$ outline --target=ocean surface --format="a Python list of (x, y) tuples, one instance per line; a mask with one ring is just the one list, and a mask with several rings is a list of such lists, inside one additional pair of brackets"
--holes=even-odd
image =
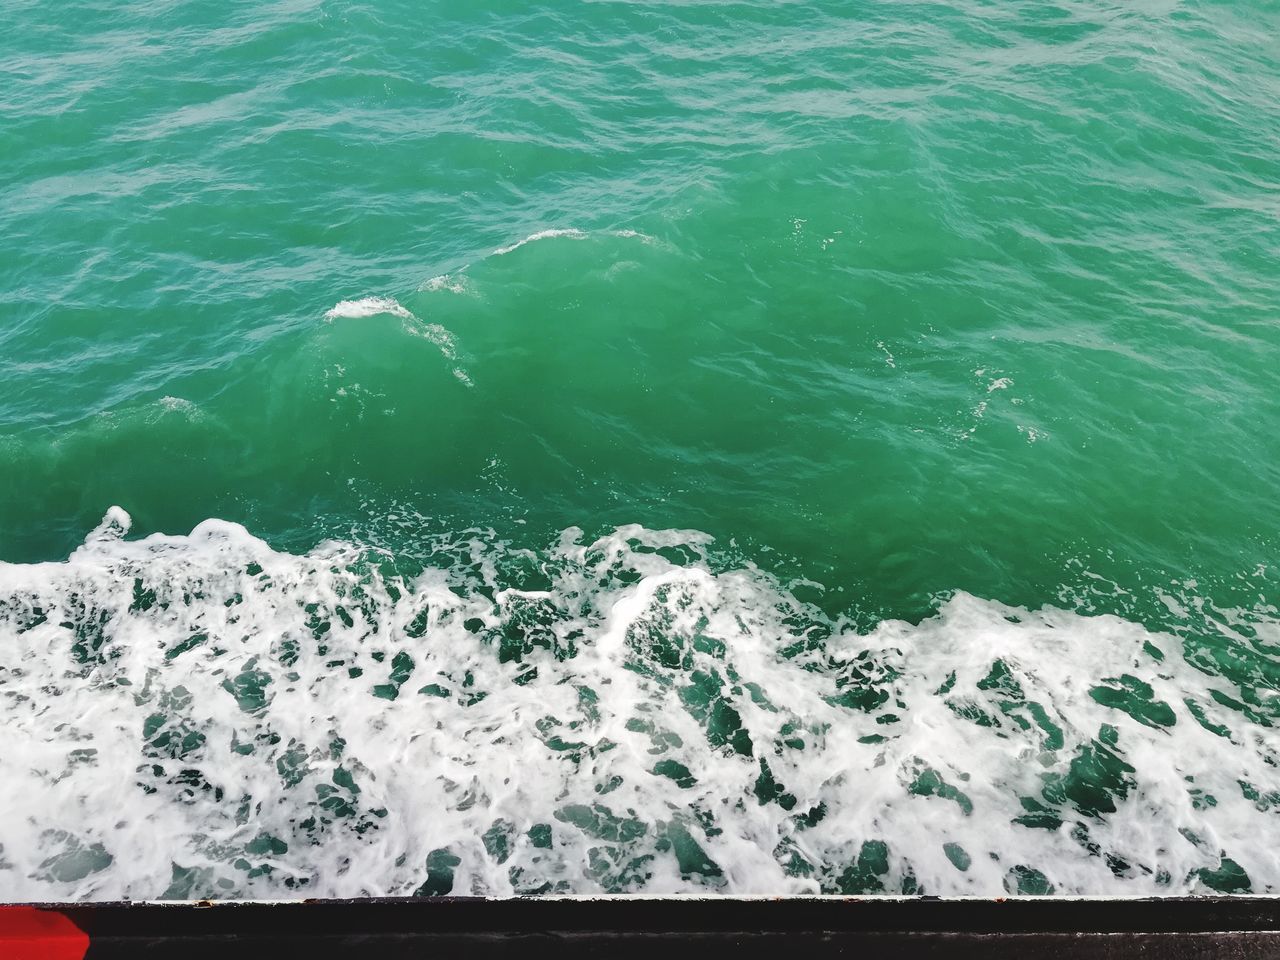
[(681, 893), (1154, 894), (1280, 892), (1280, 8), (1271, 0), (852, 0), (535, 4), (390, 0), (4, 1), (0, 19), (0, 899)]

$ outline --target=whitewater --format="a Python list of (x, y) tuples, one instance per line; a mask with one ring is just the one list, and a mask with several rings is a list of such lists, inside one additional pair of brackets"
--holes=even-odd
[[(1050, 606), (1031, 611), (956, 591), (922, 622), (882, 621), (867, 633), (795, 595), (817, 584), (783, 582), (750, 563), (724, 566), (707, 534), (624, 526), (594, 540), (571, 528), (540, 552), (513, 547), (482, 528), (434, 537), (421, 570), (404, 575), (385, 551), (330, 541), (301, 556), (276, 551), (237, 524), (210, 519), (187, 535), (129, 538), (130, 516), (116, 507), (65, 562), (0, 565), (0, 766), (0, 808), (6, 810), (0, 899), (154, 898), (648, 893), (984, 895), (1070, 893), (1133, 895), (1272, 891), (1280, 882), (1280, 856), (1264, 843), (1280, 802), (1270, 727), (1231, 684), (1188, 662), (1179, 639), (1112, 615), (1086, 616)], [(1254, 631), (1272, 645), (1280, 639), (1273, 609)]]

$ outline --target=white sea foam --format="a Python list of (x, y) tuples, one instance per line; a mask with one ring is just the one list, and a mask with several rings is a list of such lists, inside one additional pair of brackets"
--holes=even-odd
[(439, 348), (442, 355), (451, 360), (457, 360), (457, 340), (453, 333), (441, 325), (433, 323), (424, 323), (412, 317), (415, 322), (405, 326), (406, 332), (426, 340)]
[(498, 256), (507, 254), (527, 244), (550, 238), (566, 238), (578, 240), (586, 239), (589, 235), (584, 231), (574, 228), (562, 228), (560, 229), (548, 229), (536, 232), (510, 245), (498, 248), (493, 251), (493, 255)]
[(1275, 738), (1233, 684), (1190, 666), (1178, 640), (1116, 617), (1016, 608), (958, 593), (919, 625), (888, 620), (867, 633), (804, 604), (772, 577), (750, 566), (718, 573), (706, 534), (624, 527), (593, 542), (572, 528), (545, 551), (519, 550), (480, 530), (437, 539), (424, 572), (406, 580), (380, 568), (384, 554), (334, 542), (301, 556), (276, 551), (235, 524), (210, 519), (187, 535), (128, 540), (129, 515), (115, 507), (66, 563), (0, 564), (0, 900), (242, 896), (639, 891), (789, 894), (844, 890), (998, 895), (1051, 885), (1057, 893), (1184, 894), (1243, 869), (1256, 893), (1280, 887), (1280, 855), (1269, 842), (1280, 801)]
[(465, 294), (468, 290), (466, 278), (462, 276), (445, 274), (432, 277), (420, 284), (419, 290), (431, 292), (448, 292), (458, 294)]
[(563, 238), (583, 241), (593, 235), (609, 236), (627, 239), (638, 239), (645, 243), (654, 243), (654, 238), (638, 231), (630, 229), (595, 231), (587, 231), (576, 228), (553, 228), (536, 232), (512, 244), (494, 250), (492, 255), (499, 256), (508, 254), (527, 244), (551, 238)]
[(375, 316), (381, 314), (389, 314), (404, 318), (412, 318), (414, 315), (393, 298), (372, 296), (358, 299), (341, 301), (325, 313), (325, 319), (332, 320), (342, 318), (361, 318)]
[[(426, 340), (436, 346), (444, 358), (456, 363), (459, 358), (457, 337), (443, 325), (423, 321), (393, 298), (385, 297), (366, 297), (356, 300), (342, 300), (323, 315), (328, 322), (340, 319), (359, 319), (382, 315), (391, 315), (402, 319), (402, 329), (406, 334)], [(465, 369), (456, 365), (453, 369), (454, 377), (468, 387), (473, 387), (474, 383)]]

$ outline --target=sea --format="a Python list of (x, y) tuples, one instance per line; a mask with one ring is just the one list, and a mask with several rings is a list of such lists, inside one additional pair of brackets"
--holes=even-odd
[(0, 899), (9, 901), (598, 894), (1128, 896), (1280, 892), (1280, 9), (1273, 0), (473, 0), (1, 0), (0, 61)]

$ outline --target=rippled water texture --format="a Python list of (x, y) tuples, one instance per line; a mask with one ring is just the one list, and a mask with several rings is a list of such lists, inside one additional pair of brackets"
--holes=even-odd
[(1280, 810), (1280, 617), (1275, 576), (1280, 556), (1280, 12), (1272, 2), (584, 3), (570, 7), (396, 2), (8, 3), (0, 36), (0, 720), (0, 899), (592, 892), (1258, 893), (1280, 889), (1280, 858), (1266, 842)]

